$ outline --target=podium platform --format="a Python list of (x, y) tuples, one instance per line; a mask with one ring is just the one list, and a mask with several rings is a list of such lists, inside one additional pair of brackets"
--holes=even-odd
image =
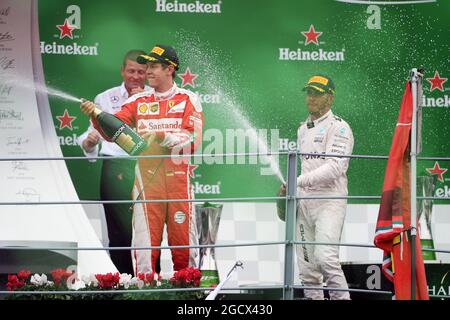
[[(59, 241), (55, 242), (51, 241), (0, 241), (0, 274), (7, 274), (16, 273), (24, 268), (34, 273), (44, 273), (49, 274), (51, 270), (58, 269), (65, 269), (69, 266), (77, 265), (78, 250), (49, 250), (44, 248), (57, 247), (62, 247), (77, 248), (77, 242), (65, 242)], [(42, 247), (44, 249), (34, 249), (30, 250), (20, 249), (4, 249), (8, 247), (29, 247), (38, 248)]]

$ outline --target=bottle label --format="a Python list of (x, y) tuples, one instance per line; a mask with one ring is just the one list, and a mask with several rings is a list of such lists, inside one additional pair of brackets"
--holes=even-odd
[(128, 153), (130, 153), (136, 144), (133, 140), (133, 137), (125, 133), (121, 133), (115, 142), (123, 149)]
[(147, 142), (143, 139), (141, 138), (136, 144), (129, 154), (131, 155), (135, 155), (141, 153), (147, 146)]
[(118, 128), (114, 134), (111, 139), (130, 155), (135, 155), (141, 153), (147, 146), (147, 142), (134, 131), (125, 124)]
[(121, 134), (125, 129), (126, 128), (125, 125), (121, 125), (123, 126), (120, 126), (111, 138), (111, 140), (115, 142)]

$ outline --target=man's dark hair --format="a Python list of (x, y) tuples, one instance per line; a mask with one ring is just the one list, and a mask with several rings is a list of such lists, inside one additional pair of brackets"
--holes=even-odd
[(144, 54), (145, 56), (146, 52), (142, 50), (129, 50), (125, 55), (123, 61), (123, 67), (127, 66), (126, 65), (127, 60), (136, 61), (138, 56)]
[[(158, 62), (159, 63), (163, 66), (164, 69), (166, 69), (169, 65), (170, 64)], [(172, 74), (172, 78), (175, 79), (176, 77), (176, 70), (174, 70), (174, 72)]]

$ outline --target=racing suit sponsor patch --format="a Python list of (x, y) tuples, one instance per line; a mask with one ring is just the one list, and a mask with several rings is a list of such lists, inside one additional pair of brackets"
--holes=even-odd
[[(307, 262), (309, 262), (308, 252), (306, 246), (306, 244), (302, 244), (303, 254), (304, 256), (304, 260)], [(300, 224), (300, 231), (301, 241), (305, 241), (305, 233), (303, 224)]]
[(319, 136), (314, 137), (314, 141), (312, 142), (317, 143), (322, 143), (324, 139), (324, 136), (323, 135), (319, 135)]
[(138, 106), (137, 111), (138, 109), (138, 115), (159, 115), (159, 104), (158, 102), (154, 102), (150, 103), (142, 102), (144, 103), (139, 103)]
[(138, 122), (138, 126), (139, 130), (142, 127), (146, 127), (148, 131), (168, 131), (172, 132), (174, 131), (178, 131), (181, 129), (182, 119), (176, 118), (165, 118), (163, 119), (139, 119)]
[(186, 214), (184, 212), (180, 211), (179, 211), (174, 214), (174, 221), (179, 224), (182, 224), (186, 219)]
[(186, 101), (183, 101), (177, 104), (173, 104), (176, 102), (172, 100), (173, 101), (170, 101), (168, 105), (169, 109), (167, 113), (169, 114), (174, 113), (184, 113), (184, 112), (186, 105)]

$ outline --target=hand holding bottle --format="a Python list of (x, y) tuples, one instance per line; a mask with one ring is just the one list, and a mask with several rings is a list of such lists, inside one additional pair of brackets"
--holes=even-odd
[(139, 154), (148, 147), (147, 140), (142, 139), (132, 128), (114, 115), (104, 112), (94, 103), (85, 99), (81, 99), (82, 102), (80, 106), (81, 111), (86, 115), (92, 118), (94, 121), (101, 129), (105, 138), (109, 141), (114, 142), (130, 155), (135, 155)]
[(94, 111), (96, 108), (96, 107), (95, 103), (91, 102), (91, 101), (83, 99), (81, 99), (82, 101), (81, 105), (80, 103), (80, 108), (82, 112), (86, 115), (90, 117), (94, 115)]

